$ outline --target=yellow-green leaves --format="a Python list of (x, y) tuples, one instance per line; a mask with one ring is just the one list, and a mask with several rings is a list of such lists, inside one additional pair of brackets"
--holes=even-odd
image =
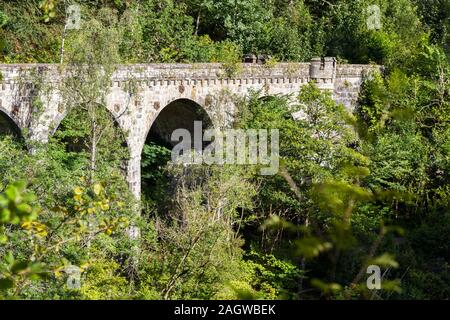
[(124, 217), (119, 217), (121, 218), (116, 218), (112, 219), (106, 218), (102, 220), (99, 226), (101, 230), (103, 230), (106, 235), (112, 235), (117, 229), (121, 229), (125, 228), (129, 225), (129, 221), (128, 219)]
[(378, 265), (386, 267), (390, 267), (397, 268), (399, 265), (397, 261), (395, 260), (394, 256), (388, 253), (384, 253), (379, 256), (372, 259), (371, 259), (369, 264)]
[(318, 279), (312, 279), (311, 281), (311, 285), (319, 289), (325, 294), (330, 294), (335, 293), (341, 290), (342, 290), (342, 286), (337, 283), (327, 283)]
[(24, 222), (21, 226), (21, 227), (29, 232), (34, 234), (39, 237), (43, 238), (47, 236), (48, 232), (47, 230), (47, 226), (41, 223), (33, 221), (28, 221), (30, 222)]
[(81, 263), (79, 266), (75, 265), (65, 258), (62, 258), (58, 267), (56, 267), (52, 270), (54, 275), (57, 279), (61, 278), (64, 274), (67, 274), (67, 270), (72, 267), (76, 268), (80, 273), (85, 272), (89, 266), (90, 264), (87, 262)]
[(56, 17), (56, 8), (57, 0), (41, 0), (39, 4), (39, 8), (42, 10), (43, 14), (43, 19), (45, 22), (49, 22), (52, 18)]
[(94, 183), (93, 190), (94, 194), (97, 196), (99, 196), (103, 189), (102, 185), (98, 183), (96, 183), (95, 185)]
[(81, 197), (82, 193), (83, 195), (84, 189), (80, 187), (76, 187), (73, 192), (75, 196), (76, 195), (80, 195)]
[(73, 194), (75, 216), (79, 215), (79, 219), (77, 221), (78, 227), (78, 232), (82, 234), (92, 232), (96, 232), (103, 233), (107, 235), (111, 235), (119, 229), (122, 229), (128, 226), (128, 219), (121, 216), (118, 217), (114, 215), (123, 210), (125, 204), (121, 201), (118, 201), (116, 194), (108, 194), (108, 190), (104, 188), (102, 184), (97, 182), (90, 187), (77, 187), (73, 189)]
[(74, 188), (73, 193), (73, 199), (75, 202), (74, 209), (83, 215), (86, 214), (90, 215), (109, 211), (111, 207), (110, 206), (110, 199), (106, 196), (104, 187), (99, 183), (95, 183), (90, 189), (86, 189), (81, 187)]
[(260, 230), (282, 229), (284, 229), (295, 232), (295, 231), (302, 230), (302, 226), (297, 226), (290, 222), (286, 220), (281, 218), (277, 215), (272, 215), (267, 219), (266, 219), (260, 227)]
[(74, 195), (73, 198), (75, 201), (77, 203), (81, 205), (84, 203), (83, 198), (82, 200), (82, 196), (84, 192), (84, 190), (80, 187), (76, 187), (73, 191)]
[(6, 233), (6, 228), (5, 230), (4, 226), (0, 226), (0, 245), (1, 245), (7, 242), (8, 238), (8, 237)]
[(2, 268), (0, 270), (0, 292), (13, 288), (16, 284), (25, 279), (32, 280), (37, 280), (47, 275), (44, 269), (44, 265), (40, 262), (24, 260), (20, 259), (16, 259), (11, 251), (8, 251), (0, 260), (0, 264)]
[[(24, 182), (18, 182), (9, 185), (6, 189), (4, 193), (0, 194), (0, 240), (0, 244), (6, 244), (8, 240), (8, 236), (5, 228), (1, 224), (22, 224), (22, 228), (39, 237), (43, 237), (47, 236), (46, 226), (40, 223), (34, 221), (37, 217), (40, 208), (34, 204), (35, 198), (33, 194), (26, 191)], [(34, 280), (40, 278), (44, 272), (42, 264), (36, 261), (20, 260), (16, 260), (12, 252), (8, 251), (0, 260), (0, 291), (5, 291), (15, 286), (16, 282), (25, 279)]]
[(337, 216), (341, 216), (350, 207), (350, 200), (357, 201), (369, 201), (372, 197), (372, 192), (368, 189), (359, 186), (342, 180), (331, 180), (313, 186), (312, 195), (314, 196), (315, 200), (322, 210), (327, 211)]
[(36, 219), (39, 211), (39, 207), (32, 205), (36, 198), (30, 193), (25, 191), (25, 182), (18, 182), (9, 185), (6, 189), (4, 193), (0, 194), (0, 223), (8, 223), (17, 224)]
[(320, 253), (330, 249), (334, 246), (329, 242), (325, 241), (324, 241), (316, 237), (305, 237), (296, 241), (298, 249), (298, 254), (306, 258), (312, 258), (317, 257)]

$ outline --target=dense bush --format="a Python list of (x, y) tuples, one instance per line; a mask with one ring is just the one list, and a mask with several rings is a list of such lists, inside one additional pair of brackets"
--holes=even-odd
[[(266, 299), (355, 298), (378, 299), (449, 299), (450, 107), (450, 89), (448, 1), (393, 0), (365, 1), (253, 0), (201, 0), (81, 1), (82, 29), (64, 31), (66, 0), (3, 1), (0, 11), (0, 59), (1, 63), (62, 62), (72, 67), (75, 75), (60, 85), (67, 114), (48, 144), (40, 145), (5, 134), (0, 137), (0, 298), (65, 299)], [(169, 162), (169, 150), (148, 140), (142, 152), (143, 193), (140, 205), (129, 192), (124, 176), (128, 154), (125, 137), (104, 107), (111, 73), (118, 63), (163, 62), (222, 62), (230, 76), (239, 69), (238, 63), (245, 53), (272, 55), (272, 61), (305, 61), (314, 56), (333, 55), (343, 62), (385, 64), (385, 74), (373, 73), (364, 81), (357, 108), (351, 112), (333, 101), (331, 94), (320, 90), (311, 82), (296, 96), (278, 96), (259, 100), (260, 93), (252, 92), (237, 104), (236, 129), (280, 129), (280, 171), (275, 176), (260, 176), (252, 166), (180, 166)], [(383, 290), (373, 293), (365, 287), (365, 269), (370, 263), (383, 266)], [(372, 31), (367, 24), (369, 4), (379, 5), (381, 28)], [(81, 288), (67, 287), (69, 265), (81, 268)], [(293, 112), (301, 117), (294, 121)]]

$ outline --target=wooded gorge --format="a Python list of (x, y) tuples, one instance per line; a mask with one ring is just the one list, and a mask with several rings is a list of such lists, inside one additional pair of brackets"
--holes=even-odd
[[(79, 29), (67, 30), (67, 8), (76, 2), (65, 0), (0, 0), (0, 64), (52, 63), (71, 68), (72, 76), (59, 85), (66, 114), (45, 145), (28, 139), (28, 132), (22, 132), (0, 108), (0, 299), (438, 299), (450, 298), (450, 77), (450, 0), (78, 0), (82, 22)], [(336, 57), (339, 63), (383, 65), (383, 72), (374, 72), (364, 80), (357, 104), (352, 111), (334, 101), (330, 92), (319, 90), (312, 81), (293, 96), (278, 95), (262, 100), (257, 92), (250, 92), (243, 98), (229, 97), (237, 107), (232, 127), (236, 129), (278, 129), (280, 167), (276, 176), (259, 175), (259, 165), (180, 165), (171, 161), (171, 147), (161, 135), (165, 115), (151, 128), (141, 154), (142, 198), (133, 197), (126, 180), (126, 166), (130, 156), (125, 135), (105, 107), (111, 76), (119, 64), (220, 62), (230, 77), (240, 73), (243, 55), (264, 56), (267, 69), (279, 62), (306, 62), (315, 57)], [(183, 102), (167, 107), (188, 110), (190, 120), (209, 121), (202, 107)], [(381, 266), (381, 290), (370, 290), (367, 285), (367, 266)], [(71, 287), (69, 267), (76, 267), (79, 277)], [(33, 108), (45, 108), (45, 102), (34, 100)], [(291, 116), (297, 111), (303, 115), (299, 120)], [(369, 21), (381, 19), (374, 29)], [(375, 4), (380, 12), (367, 10)]]

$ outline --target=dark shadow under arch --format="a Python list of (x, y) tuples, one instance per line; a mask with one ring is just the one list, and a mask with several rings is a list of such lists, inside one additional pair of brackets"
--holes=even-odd
[(171, 139), (172, 132), (177, 129), (186, 129), (191, 133), (191, 137), (193, 137), (194, 129), (194, 121), (202, 121), (202, 128), (205, 130), (212, 127), (212, 120), (202, 106), (192, 100), (186, 99), (177, 99), (169, 104), (160, 111), (153, 123), (148, 133), (146, 141), (151, 140), (160, 145), (170, 148), (174, 146), (177, 142), (172, 142)]
[[(159, 207), (169, 195), (167, 191), (170, 186), (170, 179), (166, 174), (164, 170), (166, 164), (171, 158), (171, 150), (179, 141), (171, 141), (172, 132), (177, 129), (185, 129), (189, 131), (193, 142), (194, 134), (194, 121), (202, 121), (202, 127), (203, 131), (213, 127), (212, 120), (202, 106), (192, 100), (186, 99), (178, 99), (170, 103), (161, 110), (155, 119), (147, 135), (141, 156), (141, 185), (143, 205), (143, 210), (145, 211), (146, 203), (156, 203)], [(204, 148), (207, 143), (203, 143)]]
[(21, 131), (17, 124), (4, 112), (0, 109), (0, 135), (10, 135), (19, 140), (23, 140), (23, 136)]
[(277, 96), (275, 95), (264, 95), (266, 96), (262, 96), (257, 99), (261, 101), (262, 102), (271, 102), (277, 99)]

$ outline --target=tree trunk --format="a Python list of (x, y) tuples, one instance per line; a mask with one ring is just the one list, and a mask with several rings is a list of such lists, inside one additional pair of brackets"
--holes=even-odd
[(64, 47), (65, 43), (66, 29), (67, 25), (65, 25), (63, 30), (62, 37), (61, 47), (60, 54), (60, 64), (62, 64), (64, 59)]
[(200, 20), (201, 13), (201, 9), (199, 9), (196, 21), (195, 35), (198, 35)]
[(60, 64), (62, 64), (64, 59), (64, 53), (65, 39), (67, 27), (67, 14), (66, 1), (64, 1), (65, 19), (65, 23), (63, 31), (62, 36), (60, 55)]
[(96, 159), (97, 139), (97, 126), (96, 121), (93, 121), (91, 129), (91, 145), (90, 164), (90, 183), (92, 186), (94, 179), (94, 175), (96, 167)]

